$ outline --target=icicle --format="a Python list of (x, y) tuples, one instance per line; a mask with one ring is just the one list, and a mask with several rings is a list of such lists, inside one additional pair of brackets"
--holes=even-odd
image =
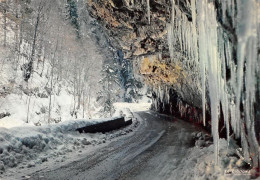
[(174, 37), (173, 32), (173, 28), (172, 24), (168, 24), (167, 27), (167, 33), (168, 39), (167, 37), (169, 49), (171, 60), (172, 62), (174, 59), (174, 46), (173, 39)]
[(221, 69), (220, 62), (218, 54), (218, 45), (217, 28), (216, 15), (214, 7), (212, 3), (208, 3), (208, 2), (204, 0), (202, 1), (198, 1), (197, 5), (199, 14), (198, 22), (199, 26), (199, 41), (200, 61), (202, 85), (203, 93), (202, 91), (203, 111), (203, 120), (205, 125), (205, 79), (206, 81), (205, 74), (205, 69), (207, 69), (209, 76), (208, 75), (209, 92), (211, 107), (212, 131), (215, 148), (214, 147), (215, 157), (215, 162), (218, 163), (219, 143), (218, 127), (219, 115), (219, 103), (220, 99), (219, 98), (220, 94), (219, 89), (221, 73)]
[(196, 0), (192, 0), (191, 2), (192, 16), (192, 29), (193, 41), (192, 45), (195, 52), (194, 51), (195, 61), (198, 62), (198, 51), (197, 40), (197, 36), (196, 21)]
[[(205, 127), (206, 123), (205, 125), (206, 120), (205, 116), (206, 96), (206, 82), (205, 71), (207, 58), (207, 54), (206, 49), (207, 46), (206, 37), (207, 39), (206, 34), (204, 24), (206, 20), (205, 13), (203, 7), (204, 6), (203, 1), (199, 1), (197, 4), (198, 11), (199, 15), (198, 13), (199, 20), (198, 18), (199, 32), (200, 36), (199, 37), (199, 44), (200, 50), (199, 48), (200, 66), (201, 79), (202, 89), (202, 99), (203, 117), (203, 123)], [(205, 49), (204, 47), (205, 45)]]
[(172, 27), (174, 27), (175, 17), (175, 0), (172, 0), (172, 6), (171, 19), (171, 23)]
[(219, 76), (221, 73), (219, 66), (219, 62), (217, 50), (217, 25), (215, 12), (213, 4), (208, 4), (208, 19), (207, 23), (211, 22), (211, 28), (208, 29), (208, 34), (210, 38), (207, 39), (209, 47), (208, 52), (208, 57), (209, 65), (208, 63), (209, 77), (208, 83), (209, 85), (209, 90), (211, 106), (212, 126), (212, 131), (215, 149), (215, 163), (218, 163), (219, 143), (218, 125), (219, 123), (219, 94), (218, 90), (219, 84), (218, 85)]
[[(257, 28), (258, 24), (257, 19), (258, 13), (257, 5), (256, 1), (246, 1), (238, 0), (238, 19), (241, 19), (238, 23), (237, 31), (238, 39), (238, 58), (239, 64), (237, 77), (238, 85), (237, 96), (239, 96), (237, 99), (237, 116), (240, 105), (240, 100), (243, 89), (243, 77), (245, 80), (245, 88), (246, 90), (244, 100), (244, 104), (245, 120), (240, 120), (240, 122), (244, 122), (246, 125), (246, 131), (242, 125), (241, 127), (241, 142), (242, 142), (245, 159), (246, 161), (250, 161), (249, 156), (249, 150), (253, 153), (257, 152), (259, 147), (258, 143), (256, 139), (254, 127), (254, 108), (256, 89), (256, 78), (255, 74), (257, 65)], [(253, 158), (254, 167), (258, 166), (258, 158), (256, 154), (251, 158)], [(244, 76), (244, 64), (246, 61), (246, 70)], [(248, 139), (250, 150), (248, 146), (246, 139)], [(245, 133), (247, 130), (247, 138)]]
[(176, 41), (174, 35), (174, 30), (175, 14), (174, 8), (175, 6), (175, 0), (172, 0), (172, 7), (171, 20), (171, 24), (168, 24), (167, 27), (168, 43), (169, 49), (171, 60), (172, 61), (174, 61), (174, 46)]
[(167, 85), (165, 89), (166, 102), (169, 104), (170, 100), (170, 88), (169, 90)]
[(223, 0), (222, 5), (222, 18), (224, 22), (226, 18), (225, 14), (226, 12), (226, 4), (227, 4), (226, 0)]
[(253, 78), (248, 81), (245, 82), (249, 83), (247, 87), (246, 85), (246, 89), (252, 90), (252, 93), (254, 93), (255, 87), (255, 75), (254, 77), (255, 68), (253, 67), (252, 71), (247, 71), (252, 69), (251, 65), (255, 66), (257, 62), (257, 51), (256, 53), (257, 47), (257, 23), (255, 18), (251, 18), (251, 17), (255, 17), (257, 16), (256, 11), (257, 13), (257, 9), (256, 9), (252, 11), (248, 12), (249, 9), (254, 9), (254, 3), (250, 1), (246, 2), (240, 0), (240, 6), (244, 8), (240, 8), (239, 13), (238, 15), (239, 19), (243, 19), (243, 21), (240, 21), (237, 29), (238, 39), (238, 48), (239, 46), (238, 55), (238, 59), (239, 63), (237, 79), (238, 83), (239, 91), (238, 89), (237, 95), (241, 95), (242, 83), (244, 62), (246, 61), (247, 66), (246, 75), (248, 77)]
[(147, 10), (148, 22), (150, 25), (150, 0), (147, 0)]
[(234, 132), (237, 138), (238, 137), (239, 137), (238, 132), (238, 130), (239, 132), (236, 118), (235, 114), (236, 115), (235, 111), (236, 113), (236, 107), (234, 102), (232, 101), (231, 100), (230, 107), (231, 121), (231, 125)]
[[(227, 34), (218, 26), (216, 8), (212, 1), (204, 0), (193, 0), (186, 4), (190, 6), (192, 15), (192, 22), (188, 21), (187, 17), (175, 4), (175, 0), (172, 0), (172, 23), (167, 27), (168, 33), (168, 41), (171, 58), (176, 57), (175, 47), (180, 48), (181, 56), (185, 56), (186, 61), (182, 62), (188, 70), (192, 65), (194, 68), (199, 58), (199, 66), (202, 90), (203, 125), (206, 125), (206, 85), (208, 85), (209, 96), (212, 124), (212, 131), (215, 148), (215, 155), (216, 163), (218, 162), (219, 142), (219, 136), (218, 132), (220, 104), (222, 108), (227, 134), (228, 143), (230, 128), (232, 128), (236, 136), (241, 138), (245, 160), (249, 161), (249, 153), (258, 152), (259, 145), (256, 139), (254, 127), (254, 108), (256, 89), (256, 74), (259, 69), (257, 69), (257, 24), (258, 26), (257, 18), (258, 6), (256, 1), (232, 0), (226, 0), (220, 1), (220, 7), (222, 7), (222, 18), (224, 22), (227, 15), (231, 17), (233, 26), (236, 28), (236, 32), (238, 39), (236, 56), (237, 60), (237, 65), (233, 59), (233, 46), (229, 39)], [(187, 108), (183, 106), (181, 102), (178, 102), (179, 111), (183, 117), (186, 113)], [(259, 155), (253, 157), (254, 166), (256, 166), (257, 159)], [(244, 111), (239, 110), (242, 104)], [(229, 128), (229, 120), (231, 120), (231, 125)], [(231, 74), (227, 77), (226, 78), (226, 74)], [(243, 117), (241, 113), (245, 113)]]
[[(229, 105), (228, 100), (227, 85), (226, 78), (227, 80), (226, 73), (226, 66), (227, 66), (225, 58), (226, 49), (225, 44), (224, 36), (219, 36), (219, 44), (224, 44), (219, 47), (220, 61), (221, 59), (222, 76), (223, 78), (218, 79), (220, 80), (219, 85), (220, 83), (219, 89), (220, 95), (220, 99), (222, 107), (224, 119), (226, 129), (228, 145), (229, 145), (229, 131), (230, 133), (229, 126)], [(223, 34), (223, 32), (220, 28), (219, 30), (219, 34)]]

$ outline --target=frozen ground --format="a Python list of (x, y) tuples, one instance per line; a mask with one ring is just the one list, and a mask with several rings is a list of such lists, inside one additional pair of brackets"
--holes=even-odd
[[(30, 168), (26, 167), (22, 169), (16, 168), (10, 170), (2, 179), (91, 179), (95, 180), (102, 179), (147, 179), (151, 180), (156, 179), (214, 179), (249, 179), (250, 177), (245, 170), (238, 169), (243, 166), (243, 161), (240, 159), (237, 147), (234, 142), (230, 142), (230, 146), (228, 149), (226, 140), (221, 139), (220, 160), (218, 167), (214, 165), (214, 147), (212, 143), (212, 137), (191, 124), (172, 117), (158, 114), (150, 111), (139, 112), (134, 114), (140, 124), (133, 132), (127, 135), (112, 139), (106, 139), (104, 143), (99, 141), (95, 144), (84, 146), (82, 142), (74, 149), (70, 152), (49, 158), (46, 162), (40, 163)], [(109, 134), (101, 135), (95, 135), (93, 136), (106, 137), (111, 135), (118, 136), (115, 134), (126, 134), (126, 129)], [(84, 135), (74, 134), (75, 137), (90, 136), (86, 134)]]

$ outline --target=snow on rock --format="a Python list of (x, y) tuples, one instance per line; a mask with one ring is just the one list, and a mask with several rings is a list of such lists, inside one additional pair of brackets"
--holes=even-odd
[[(192, 179), (235, 179), (236, 177), (240, 179), (250, 179), (250, 173), (246, 166), (247, 163), (239, 157), (236, 151), (239, 147), (237, 146), (235, 142), (231, 141), (228, 147), (228, 142), (224, 139), (219, 140), (220, 145), (219, 154), (219, 163), (216, 167), (215, 164), (213, 138), (208, 135), (201, 132), (191, 134), (195, 140), (195, 147), (188, 149), (188, 156), (182, 160), (179, 164), (176, 169), (174, 169), (172, 173), (171, 179), (179, 179), (180, 176), (183, 179), (190, 179), (192, 176)], [(205, 143), (209, 140), (209, 144)]]

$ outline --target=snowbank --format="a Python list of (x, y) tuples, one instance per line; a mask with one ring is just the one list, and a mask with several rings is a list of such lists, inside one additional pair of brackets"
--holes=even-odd
[[(128, 134), (134, 130), (140, 123), (135, 119), (132, 125), (131, 125), (126, 128), (118, 130), (103, 134), (102, 133), (90, 134), (85, 133), (81, 134), (74, 130), (87, 125), (94, 124), (99, 122), (111, 120), (111, 117), (106, 119), (86, 120), (73, 120), (62, 122), (58, 124), (39, 126), (41, 127), (32, 126), (28, 126), (12, 128), (9, 129), (5, 128), (0, 128), (0, 174), (4, 173), (8, 170), (13, 168), (16, 169), (30, 168), (36, 166), (56, 157), (64, 155), (71, 152), (80, 151), (80, 149), (83, 149), (90, 145), (93, 146), (104, 143), (107, 141), (119, 136)], [(1, 180), (1, 174), (0, 177)]]

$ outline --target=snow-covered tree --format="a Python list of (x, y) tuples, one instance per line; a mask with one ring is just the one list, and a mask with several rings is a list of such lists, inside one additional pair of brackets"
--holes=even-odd
[(107, 117), (112, 116), (113, 112), (114, 114), (114, 109), (113, 104), (119, 97), (119, 89), (120, 81), (119, 83), (120, 78), (118, 74), (117, 64), (114, 60), (114, 63), (105, 63), (102, 72), (103, 78), (98, 82), (102, 85), (102, 89), (99, 93), (98, 91), (98, 96), (97, 100), (100, 104), (102, 107), (101, 111), (99, 112), (103, 115), (101, 116)]
[(142, 97), (142, 94), (140, 94), (140, 90), (143, 86), (141, 82), (136, 79), (133, 74), (132, 64), (130, 61), (124, 60), (122, 64), (121, 75), (121, 77), (123, 85), (125, 91), (124, 92), (124, 101), (129, 102), (134, 102)]
[(68, 11), (67, 17), (71, 22), (72, 26), (75, 28), (78, 39), (80, 36), (80, 30), (79, 32), (80, 28), (79, 19), (78, 13), (77, 4), (75, 0), (67, 0), (67, 6), (66, 4), (67, 13)]
[(124, 89), (123, 100), (127, 102), (133, 102), (141, 98), (142, 96), (142, 94), (140, 94), (140, 90), (143, 86), (141, 82), (137, 80), (134, 76), (133, 70), (133, 66), (132, 62), (123, 58), (123, 55), (121, 51), (119, 51), (118, 54), (119, 63), (120, 67), (120, 81), (122, 89)]

